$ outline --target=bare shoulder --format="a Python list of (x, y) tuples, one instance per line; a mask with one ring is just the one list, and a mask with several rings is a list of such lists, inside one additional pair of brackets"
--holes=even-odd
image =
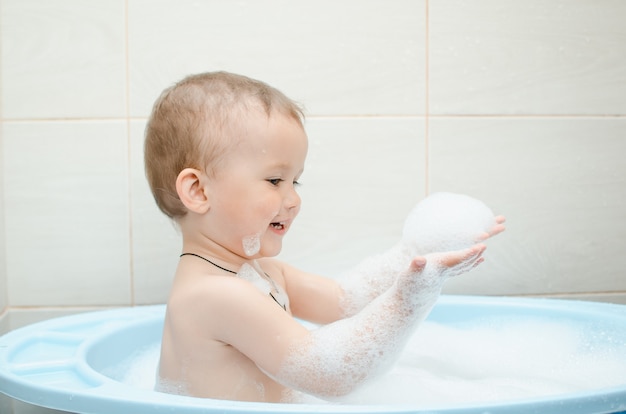
[(275, 340), (290, 335), (303, 335), (304, 329), (286, 312), (273, 301), (270, 296), (264, 293), (253, 284), (236, 276), (210, 275), (202, 275), (203, 277), (192, 277), (178, 278), (175, 282), (168, 303), (166, 325), (169, 335), (177, 341), (185, 341), (189, 343), (203, 341), (230, 345), (257, 362), (275, 358), (270, 350), (276, 347)]
[(209, 325), (222, 325), (232, 323), (229, 319), (235, 315), (235, 311), (239, 312), (242, 304), (254, 299), (259, 295), (259, 291), (249, 283), (235, 276), (208, 275), (186, 275), (182, 277), (177, 277), (172, 287), (167, 305), (169, 317), (177, 319), (185, 319), (187, 323), (199, 324), (205, 327)]
[(196, 275), (190, 274), (188, 275), (177, 275), (172, 287), (170, 297), (170, 302), (173, 300), (189, 301), (192, 303), (200, 302), (209, 305), (214, 301), (218, 303), (238, 296), (245, 293), (249, 284), (237, 276), (211, 275), (202, 274)]

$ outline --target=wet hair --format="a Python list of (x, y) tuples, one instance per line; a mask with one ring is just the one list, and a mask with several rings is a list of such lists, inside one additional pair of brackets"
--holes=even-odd
[(226, 72), (208, 72), (189, 76), (163, 91), (155, 103), (145, 131), (144, 158), (146, 175), (154, 198), (160, 210), (168, 216), (175, 219), (185, 215), (188, 211), (178, 197), (176, 190), (176, 180), (179, 173), (186, 168), (195, 168), (214, 176), (226, 152), (237, 144), (237, 124), (241, 124), (250, 111), (262, 109), (268, 117), (276, 112), (294, 119), (302, 126), (304, 117), (301, 107), (278, 90), (263, 82), (240, 75)]

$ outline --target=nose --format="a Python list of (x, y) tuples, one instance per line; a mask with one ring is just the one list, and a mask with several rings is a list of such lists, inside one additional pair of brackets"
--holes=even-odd
[(297, 192), (294, 186), (290, 186), (290, 187), (284, 199), (284, 204), (287, 210), (295, 210), (297, 213), (301, 204), (301, 197)]

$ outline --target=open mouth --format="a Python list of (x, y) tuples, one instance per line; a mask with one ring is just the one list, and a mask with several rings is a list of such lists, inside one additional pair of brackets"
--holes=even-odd
[(271, 225), (272, 227), (278, 230), (283, 230), (285, 226), (284, 227), (284, 223), (280, 222), (275, 222), (271, 223)]

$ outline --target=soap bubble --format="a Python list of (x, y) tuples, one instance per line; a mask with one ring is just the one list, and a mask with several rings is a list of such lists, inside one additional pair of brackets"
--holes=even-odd
[(260, 252), (261, 244), (260, 239), (261, 233), (255, 233), (257, 234), (250, 235), (243, 238), (242, 243), (244, 252), (247, 256), (251, 257), (255, 255)]
[(417, 204), (409, 214), (405, 221), (402, 238), (403, 242), (412, 247), (417, 253), (422, 255), (435, 252), (442, 252), (465, 249), (480, 241), (480, 236), (492, 229), (496, 223), (493, 212), (481, 201), (466, 195), (447, 193), (435, 193)]
[[(427, 320), (411, 338), (392, 369), (380, 377), (367, 382), (360, 388), (336, 401), (343, 404), (411, 404), (414, 408), (477, 403), (494, 403), (508, 400), (555, 397), (560, 394), (577, 393), (622, 385), (626, 380), (626, 342), (623, 331), (615, 326), (598, 326), (574, 320), (533, 317), (505, 317), (495, 315), (463, 324), (454, 325)], [(144, 389), (154, 389), (160, 350), (160, 342), (144, 348), (109, 368), (104, 374), (129, 386)], [(310, 395), (298, 394), (296, 402), (319, 403), (324, 401)], [(343, 345), (331, 339), (325, 344), (330, 347)]]
[(253, 267), (246, 263), (244, 263), (241, 267), (238, 272), (238, 276), (242, 279), (246, 280), (254, 285), (258, 289), (265, 294), (269, 294), (271, 291), (271, 287), (267, 279), (261, 277), (257, 270), (256, 271)]
[[(397, 275), (406, 270), (413, 258), (419, 255), (465, 249), (479, 242), (482, 236), (492, 230), (496, 223), (493, 212), (483, 202), (466, 195), (447, 193), (435, 193), (417, 204), (409, 214), (405, 222), (402, 237), (397, 244), (385, 252), (367, 258), (339, 278), (339, 282), (345, 293), (340, 304), (346, 316), (354, 314), (391, 286)], [(457, 271), (472, 269), (465, 269), (457, 268)]]

